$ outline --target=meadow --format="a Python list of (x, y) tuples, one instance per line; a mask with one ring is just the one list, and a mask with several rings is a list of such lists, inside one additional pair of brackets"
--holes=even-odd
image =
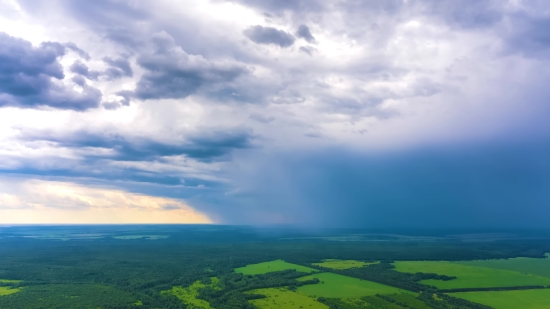
[(365, 296), (380, 294), (392, 294), (402, 292), (399, 289), (373, 282), (350, 277), (332, 273), (318, 273), (299, 278), (298, 281), (310, 280), (316, 278), (320, 280), (318, 284), (299, 286), (297, 291), (306, 295), (319, 297), (336, 298), (355, 298)]
[(519, 258), (483, 260), (457, 262), (464, 265), (472, 266), (476, 266), (514, 271), (542, 276), (550, 278), (550, 255), (546, 253), (546, 258), (542, 259), (519, 257)]
[(236, 268), (235, 271), (237, 273), (241, 273), (245, 275), (251, 275), (266, 274), (266, 273), (293, 269), (299, 272), (309, 273), (316, 272), (317, 270), (307, 267), (299, 265), (286, 262), (282, 260), (274, 260), (274, 261), (258, 263), (256, 264), (250, 264), (244, 267)]
[(0, 286), (0, 296), (4, 296), (13, 294), (19, 292), (20, 290), (19, 288), (15, 288), (4, 286)]
[(194, 308), (207, 309), (213, 309), (208, 301), (204, 300), (198, 298), (199, 290), (207, 287), (211, 287), (215, 289), (219, 289), (218, 285), (219, 279), (213, 276), (209, 285), (204, 284), (199, 281), (194, 282), (193, 284), (187, 287), (178, 286), (174, 286), (171, 290), (162, 291), (161, 294), (174, 295), (184, 303)]
[(546, 309), (550, 308), (550, 289), (536, 289), (532, 290), (497, 291), (479, 292), (474, 292), (454, 293), (450, 294), (455, 297), (482, 304), (498, 309)]
[(298, 308), (321, 309), (328, 309), (329, 307), (319, 302), (312, 298), (302, 294), (291, 291), (286, 288), (266, 288), (264, 289), (258, 289), (249, 292), (252, 294), (258, 294), (265, 295), (266, 298), (251, 300), (250, 303), (262, 309)]
[(439, 289), (476, 288), (506, 287), (539, 285), (546, 286), (550, 285), (550, 278), (536, 275), (523, 273), (516, 271), (501, 269), (476, 266), (455, 262), (439, 261), (402, 261), (394, 263), (395, 270), (408, 273), (435, 273), (439, 275), (456, 276), (456, 279), (446, 281), (430, 279), (431, 280), (422, 280), (421, 283), (437, 287)]
[(362, 267), (378, 263), (370, 263), (361, 261), (353, 260), (346, 260), (330, 259), (326, 259), (321, 262), (317, 263), (312, 263), (312, 265), (318, 266), (326, 268), (342, 270), (342, 269), (346, 269), (358, 267)]

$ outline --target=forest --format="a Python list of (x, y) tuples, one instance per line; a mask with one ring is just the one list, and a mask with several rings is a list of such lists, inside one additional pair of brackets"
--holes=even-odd
[[(471, 290), (445, 291), (424, 283), (424, 280), (455, 280), (456, 277), (430, 272), (407, 273), (395, 271), (394, 261), (437, 260), (459, 261), (501, 259), (520, 257), (542, 259), (550, 249), (550, 242), (546, 239), (515, 239), (468, 242), (445, 236), (435, 241), (334, 241), (296, 237), (294, 232), (264, 233), (241, 227), (205, 227), (201, 226), (141, 227), (128, 228), (80, 226), (69, 229), (63, 227), (26, 230), (22, 228), (0, 228), (0, 291), (18, 289), (16, 293), (0, 296), (0, 308), (199, 308), (168, 292), (175, 287), (189, 287), (197, 281), (205, 285), (194, 292), (197, 299), (206, 301), (210, 307), (218, 309), (259, 308), (254, 303), (267, 296), (253, 292), (257, 290), (283, 287), (296, 294), (306, 286), (326, 284), (318, 279), (298, 280), (309, 274), (291, 269), (257, 274), (244, 274), (235, 272), (236, 268), (267, 261), (280, 260), (312, 268), (315, 273), (329, 273), (343, 277), (362, 280), (404, 291), (414, 296), (371, 295), (357, 298), (356, 304), (316, 294), (315, 301), (328, 308), (366, 308), (367, 302), (373, 308), (492, 308), (450, 295), (449, 292), (463, 292)], [(326, 259), (342, 260), (379, 261), (363, 267), (344, 269), (333, 269), (315, 265)], [(217, 277), (216, 286), (208, 286), (212, 279)], [(423, 306), (405, 305), (417, 302)], [(545, 288), (545, 285), (526, 288)], [(526, 287), (507, 287), (512, 290)], [(165, 236), (152, 238), (146, 235)]]

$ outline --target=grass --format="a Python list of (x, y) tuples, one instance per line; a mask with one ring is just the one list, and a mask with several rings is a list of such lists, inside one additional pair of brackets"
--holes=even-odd
[(198, 281), (194, 282), (193, 284), (187, 287), (175, 286), (170, 290), (160, 292), (163, 294), (170, 294), (174, 295), (183, 302), (187, 305), (191, 306), (194, 308), (209, 309), (213, 309), (207, 301), (196, 298), (199, 294), (199, 290), (208, 286), (219, 289), (218, 285), (219, 279), (216, 277), (212, 277), (210, 285), (206, 285)]
[(547, 254), (545, 259), (529, 258), (517, 258), (494, 260), (483, 260), (469, 261), (459, 262), (460, 264), (472, 266), (476, 266), (499, 269), (514, 271), (542, 276), (550, 278), (550, 256)]
[(535, 289), (533, 290), (496, 291), (486, 292), (474, 292), (454, 293), (449, 295), (492, 307), (496, 309), (545, 309), (550, 308), (550, 289)]
[(289, 270), (293, 269), (299, 272), (310, 273), (317, 271), (317, 270), (307, 267), (299, 265), (286, 262), (282, 260), (276, 260), (274, 261), (266, 262), (255, 264), (251, 264), (244, 267), (236, 268), (234, 272), (241, 273), (247, 275), (254, 275), (285, 270)]
[(451, 276), (456, 276), (457, 279), (447, 281), (437, 280), (423, 280), (421, 283), (434, 286), (440, 289), (470, 288), (507, 287), (518, 286), (541, 285), (546, 286), (550, 285), (550, 278), (508, 270), (468, 265), (456, 262), (438, 261), (406, 261), (402, 262), (395, 262), (396, 270), (401, 272), (414, 273), (420, 272)]
[(5, 286), (0, 286), (0, 296), (5, 296), (13, 294), (18, 292), (22, 290), (18, 288), (7, 287)]
[(317, 284), (306, 285), (298, 287), (297, 291), (310, 296), (332, 298), (354, 298), (379, 294), (392, 294), (402, 292), (399, 289), (373, 282), (331, 273), (320, 273), (303, 277), (298, 279), (300, 281), (309, 280), (313, 278), (317, 278), (321, 281)]
[(266, 298), (250, 300), (250, 303), (262, 309), (296, 308), (321, 309), (328, 309), (329, 307), (316, 301), (312, 298), (289, 290), (285, 288), (267, 288), (263, 289), (259, 289), (246, 292), (252, 294), (258, 294), (265, 295)]
[(314, 265), (327, 268), (340, 270), (354, 268), (362, 267), (373, 264), (377, 264), (378, 262), (373, 263), (369, 263), (360, 261), (352, 260), (344, 260), (330, 259), (326, 259), (319, 263), (313, 263), (313, 266)]
[(12, 280), (4, 279), (0, 279), (0, 283), (20, 283), (23, 281), (21, 280)]

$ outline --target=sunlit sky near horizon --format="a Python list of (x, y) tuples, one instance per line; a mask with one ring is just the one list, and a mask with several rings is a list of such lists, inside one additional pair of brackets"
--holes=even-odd
[(550, 20), (550, 2), (542, 0), (380, 0), (376, 1), (236, 0), (137, 1), (131, 0), (0, 0), (0, 223), (172, 223), (293, 224), (311, 226), (406, 227), (545, 227), (550, 223)]

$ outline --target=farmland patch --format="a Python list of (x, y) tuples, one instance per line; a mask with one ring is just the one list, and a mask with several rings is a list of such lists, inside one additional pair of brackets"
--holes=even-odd
[(286, 270), (291, 270), (293, 269), (299, 272), (310, 273), (317, 271), (315, 269), (299, 265), (286, 262), (282, 260), (277, 260), (273, 261), (255, 264), (251, 264), (244, 267), (236, 268), (234, 272), (241, 273), (247, 275), (254, 275)]
[(329, 307), (317, 301), (313, 298), (302, 294), (291, 291), (286, 288), (266, 288), (264, 289), (257, 289), (246, 293), (249, 294), (258, 294), (265, 295), (265, 298), (250, 300), (250, 303), (262, 309), (296, 308), (319, 309), (328, 309)]
[(320, 281), (318, 284), (306, 285), (298, 287), (297, 291), (306, 295), (317, 297), (336, 298), (354, 298), (379, 294), (392, 294), (402, 292), (399, 289), (373, 282), (350, 277), (332, 273), (317, 273), (297, 279), (300, 281), (310, 280), (316, 277)]
[(431, 280), (422, 280), (421, 283), (434, 286), (440, 289), (471, 288), (508, 287), (521, 286), (530, 286), (539, 285), (546, 286), (550, 285), (550, 278), (508, 270), (499, 269), (469, 265), (465, 265), (457, 262), (439, 261), (403, 261), (394, 263), (396, 271), (411, 273), (416, 273), (420, 272), (427, 273), (435, 273), (439, 275), (456, 276), (456, 279), (446, 281), (430, 279)]
[(371, 263), (361, 261), (351, 260), (326, 259), (319, 263), (313, 263), (313, 265), (322, 267), (327, 268), (340, 270), (354, 268), (367, 266), (369, 265), (378, 263), (379, 262)]
[(481, 292), (473, 292), (455, 293), (449, 294), (452, 296), (464, 299), (489, 306), (498, 309), (544, 309), (549, 308), (550, 300), (550, 289), (536, 289), (532, 290), (497, 291)]

